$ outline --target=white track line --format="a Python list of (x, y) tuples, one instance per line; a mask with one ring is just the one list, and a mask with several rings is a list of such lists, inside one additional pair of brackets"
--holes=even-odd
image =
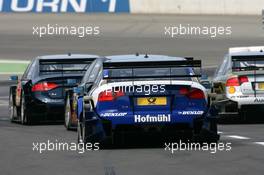
[(0, 60), (0, 63), (4, 63), (2, 64), (6, 63), (10, 64), (8, 63), (13, 64), (28, 64), (31, 62), (27, 60)]
[(8, 100), (0, 100), (0, 106), (8, 106)]
[(247, 140), (251, 138), (247, 137), (236, 135), (226, 135), (225, 137), (236, 139), (245, 140)]
[(11, 119), (7, 118), (1, 118), (0, 116), (0, 121), (9, 121)]
[(254, 142), (254, 144), (256, 144), (264, 146), (264, 142)]
[(1, 75), (21, 75), (25, 72), (0, 72)]

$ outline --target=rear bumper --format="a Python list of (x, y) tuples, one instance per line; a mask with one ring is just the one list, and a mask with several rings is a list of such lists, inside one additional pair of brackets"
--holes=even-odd
[(123, 116), (102, 117), (102, 115), (99, 116), (101, 117), (97, 117), (104, 121), (108, 121), (112, 123), (113, 128), (118, 125), (134, 125), (138, 126), (151, 125), (165, 125), (182, 124), (186, 124), (192, 127), (193, 125), (194, 120), (201, 118), (203, 117), (204, 111), (176, 111), (172, 114), (168, 113), (164, 113), (142, 114), (131, 114), (129, 113)]
[(47, 99), (41, 101), (41, 100), (34, 98), (27, 104), (28, 106), (29, 111), (32, 115), (32, 120), (37, 121), (62, 121), (60, 122), (64, 121), (64, 115), (65, 105), (65, 101), (62, 99), (55, 100)]
[(230, 97), (229, 100), (234, 102), (237, 103), (238, 107), (238, 109), (241, 109), (242, 106), (249, 106), (247, 105), (253, 106), (257, 106), (264, 105), (264, 97), (257, 97), (259, 96), (255, 97), (237, 97), (233, 96), (235, 97)]
[[(93, 119), (89, 118), (91, 119), (86, 120), (87, 125), (87, 129), (89, 127), (95, 133), (91, 135), (111, 136), (112, 133), (118, 131), (133, 133), (143, 132), (147, 133), (152, 132), (159, 132), (164, 134), (167, 133), (178, 133), (184, 131), (192, 131), (190, 132), (198, 131), (200, 130), (205, 120), (203, 116), (200, 115), (190, 119), (187, 121), (185, 120), (181, 121), (177, 121), (175, 120), (170, 122), (150, 123), (151, 122), (136, 123), (133, 118), (132, 120), (133, 122), (128, 122), (131, 121), (126, 118), (128, 117), (121, 117), (121, 119), (117, 120), (113, 120), (107, 119), (100, 117), (93, 117)], [(187, 116), (185, 117), (189, 117), (191, 116)], [(119, 121), (122, 120), (122, 122)]]
[(241, 111), (244, 112), (246, 111), (247, 112), (253, 115), (250, 116), (252, 117), (257, 116), (261, 116), (261, 115), (264, 111), (264, 104), (258, 104), (256, 105), (245, 105), (241, 106)]
[[(224, 100), (222, 100), (216, 103), (215, 103), (218, 109), (220, 115), (222, 119), (227, 119), (231, 117), (234, 118), (240, 117), (241, 112), (244, 113), (244, 112), (248, 112), (253, 115), (250, 116), (258, 116), (259, 114), (264, 112), (264, 103), (260, 102), (256, 102), (254, 103), (255, 98), (246, 99), (240, 100), (241, 99), (234, 101), (233, 99), (231, 100), (227, 98)], [(259, 99), (258, 96), (257, 98)]]
[[(190, 139), (193, 139), (198, 136), (202, 137), (201, 136), (202, 131), (207, 132), (205, 133), (210, 133), (210, 139), (219, 139), (219, 135), (217, 134), (217, 130), (211, 130), (212, 125), (211, 123), (213, 119), (206, 119), (202, 117), (193, 120), (193, 128), (187, 123), (180, 123), (158, 124), (147, 124), (143, 125), (133, 124), (128, 125), (126, 124), (121, 124), (113, 126), (110, 120), (102, 120), (98, 118), (86, 122), (86, 128), (89, 132), (91, 138), (89, 139), (96, 141), (101, 141), (112, 138), (117, 134), (132, 134), (137, 133), (137, 137), (150, 135), (157, 134), (162, 134), (163, 137), (172, 136), (182, 137), (190, 136)], [(202, 139), (206, 139), (204, 136)]]

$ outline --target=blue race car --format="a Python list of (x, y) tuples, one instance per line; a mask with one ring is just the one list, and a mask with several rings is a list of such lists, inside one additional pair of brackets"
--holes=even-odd
[(196, 69), (201, 70), (201, 61), (189, 58), (173, 57), (157, 55), (121, 55), (117, 56), (109, 56), (104, 60), (98, 60), (93, 70), (86, 73), (79, 87), (74, 88), (74, 93), (73, 106), (75, 106), (77, 117), (77, 123), (78, 139), (79, 143), (97, 142), (102, 143), (109, 140), (113, 143), (120, 143), (121, 135), (133, 132), (160, 132), (163, 134), (173, 135), (183, 131), (190, 133), (195, 140), (210, 142), (216, 142), (220, 139), (217, 133), (217, 125), (213, 108), (209, 108), (207, 97), (206, 90), (199, 82), (200, 74), (195, 73)]

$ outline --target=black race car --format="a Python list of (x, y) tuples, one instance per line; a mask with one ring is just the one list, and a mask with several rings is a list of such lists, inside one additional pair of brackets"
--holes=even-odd
[(17, 82), (10, 86), (9, 101), (10, 120), (20, 122), (23, 124), (32, 124), (33, 122), (48, 121), (64, 121), (65, 99), (65, 91), (74, 87), (80, 82), (83, 76), (93, 62), (100, 57), (96, 55), (86, 55), (68, 54), (66, 55), (54, 55), (37, 57), (31, 61), (20, 80), (19, 81), (17, 76), (12, 76), (11, 79)]

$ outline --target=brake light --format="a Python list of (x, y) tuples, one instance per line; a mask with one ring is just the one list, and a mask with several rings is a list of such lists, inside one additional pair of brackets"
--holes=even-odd
[(192, 99), (204, 99), (205, 97), (204, 92), (202, 90), (194, 88), (193, 87), (187, 95), (187, 97), (191, 98)]
[(191, 88), (181, 87), (179, 90), (180, 95), (185, 95), (189, 98), (194, 99), (204, 99), (205, 97), (204, 92), (202, 90), (195, 88)]
[(236, 77), (232, 78), (231, 78), (227, 80), (226, 85), (227, 86), (240, 86), (239, 79)]
[(179, 90), (180, 95), (187, 95), (189, 93), (189, 89), (185, 87), (181, 87)]
[(112, 101), (118, 98), (119, 97), (126, 95), (123, 93), (125, 92), (119, 91), (113, 91), (115, 92), (106, 90), (101, 92), (100, 92), (98, 97), (98, 101), (100, 102), (107, 101)]
[(55, 83), (47, 82), (43, 82), (35, 84), (32, 88), (32, 92), (41, 91), (39, 92), (48, 91), (56, 88), (59, 86)]
[(249, 82), (248, 77), (246, 76), (241, 76), (239, 77), (234, 77), (227, 80), (226, 84), (227, 88), (229, 86), (239, 86), (244, 83)]
[(242, 84), (248, 82), (249, 82), (248, 77), (246, 76), (240, 76), (239, 79), (240, 84)]

